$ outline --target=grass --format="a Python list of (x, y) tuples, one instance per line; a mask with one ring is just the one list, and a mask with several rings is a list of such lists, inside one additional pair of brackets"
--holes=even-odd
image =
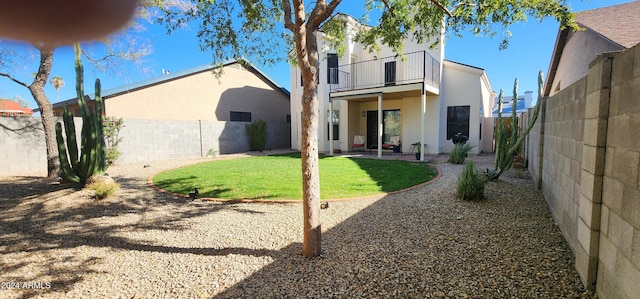
[[(153, 183), (159, 187), (176, 193), (188, 195), (197, 186), (201, 197), (236, 199), (289, 199), (298, 200), (302, 198), (301, 173), (301, 161), (299, 153), (206, 162), (163, 172), (154, 176)], [(437, 170), (427, 164), (404, 161), (349, 158), (341, 157), (325, 157), (321, 155), (320, 162), (321, 198), (326, 199), (348, 198), (401, 190), (430, 180), (437, 175)]]

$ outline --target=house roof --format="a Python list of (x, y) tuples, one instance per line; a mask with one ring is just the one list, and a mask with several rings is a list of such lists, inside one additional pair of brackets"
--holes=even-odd
[[(579, 26), (596, 33), (605, 39), (610, 41), (614, 44), (620, 46), (622, 50), (630, 48), (640, 43), (640, 1), (634, 1), (632, 2), (585, 11), (576, 13), (576, 20)], [(544, 95), (547, 96), (551, 93), (552, 86), (560, 60), (565, 46), (572, 34), (572, 29), (568, 28), (558, 32), (544, 89)]]
[(33, 110), (29, 108), (21, 107), (19, 103), (13, 101), (5, 100), (0, 100), (0, 112), (7, 112), (16, 113), (16, 112), (29, 114), (33, 114)]
[[(519, 98), (516, 103), (517, 107), (516, 108), (516, 113), (520, 114), (521, 113), (525, 112), (529, 109), (525, 106), (524, 98)], [(512, 105), (510, 104), (508, 105), (503, 105), (502, 110), (502, 114), (503, 118), (507, 115), (511, 115), (512, 111)], [(492, 111), (492, 115), (497, 118), (498, 113), (498, 109), (497, 108)]]
[(592, 30), (615, 43), (622, 46), (627, 49), (634, 46), (640, 42), (640, 1), (635, 1), (627, 3), (611, 6), (576, 13), (576, 20), (581, 26)]
[[(102, 92), (102, 96), (104, 99), (131, 92), (141, 89), (171, 81), (203, 72), (210, 71), (215, 68), (212, 64), (207, 64), (179, 71), (158, 77), (152, 78), (135, 83), (104, 90)], [(290, 92), (285, 88), (277, 84), (273, 79), (254, 65), (246, 60), (233, 60), (223, 63), (223, 66), (227, 66), (239, 63), (243, 63), (244, 66), (254, 72), (259, 76), (263, 78), (268, 84), (273, 86), (277, 90), (279, 90), (289, 96)], [(78, 99), (74, 98), (53, 104), (53, 108), (57, 108), (76, 103)], [(93, 99), (95, 98), (95, 94), (91, 94), (89, 98)], [(39, 112), (39, 108), (34, 111)]]

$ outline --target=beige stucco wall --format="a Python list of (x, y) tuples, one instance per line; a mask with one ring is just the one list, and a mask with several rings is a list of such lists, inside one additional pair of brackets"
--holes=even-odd
[[(447, 107), (470, 105), (469, 134), (469, 140), (470, 144), (476, 146), (470, 153), (478, 154), (483, 147), (480, 141), (480, 125), (482, 121), (480, 111), (480, 107), (489, 105), (491, 100), (490, 86), (486, 86), (486, 82), (483, 80), (484, 70), (445, 61), (441, 89), (441, 96), (443, 100), (443, 104), (440, 111), (440, 152), (449, 152), (453, 149), (454, 145), (452, 141), (446, 139), (447, 123)], [(483, 139), (489, 138), (487, 135)]]
[(589, 68), (589, 64), (599, 55), (606, 52), (618, 51), (624, 48), (604, 38), (599, 34), (587, 28), (586, 30), (573, 33), (567, 42), (558, 65), (549, 96), (556, 94), (558, 89), (561, 90), (571, 85), (588, 74)]
[(252, 112), (252, 120), (262, 119), (268, 122), (286, 123), (286, 116), (289, 112), (289, 100), (287, 95), (266, 82), (261, 76), (236, 64), (224, 67), (224, 74), (218, 79), (208, 70), (111, 97), (105, 99), (105, 108), (107, 116), (135, 119), (194, 120), (230, 121), (230, 111)]

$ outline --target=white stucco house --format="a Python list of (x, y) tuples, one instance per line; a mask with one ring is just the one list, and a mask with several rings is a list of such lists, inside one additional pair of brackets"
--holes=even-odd
[[(491, 115), (495, 94), (492, 89), (487, 74), (483, 69), (445, 59), (444, 32), (439, 36), (440, 42), (438, 46), (430, 48), (433, 41), (418, 45), (414, 40), (407, 40), (404, 46), (405, 52), (403, 56), (382, 45), (379, 52), (371, 53), (353, 39), (353, 35), (347, 34), (345, 54), (340, 57), (328, 47), (323, 33), (319, 32), (317, 37), (321, 56), (318, 92), (320, 115), (318, 138), (319, 152), (333, 153), (335, 148), (347, 153), (353, 151), (354, 136), (365, 136), (365, 149), (377, 151), (378, 158), (382, 156), (384, 145), (397, 143), (404, 154), (416, 150), (412, 145), (419, 142), (423, 145), (420, 159), (424, 160), (424, 154), (448, 153), (454, 145), (450, 138), (458, 132), (468, 136), (471, 144), (476, 146), (472, 153), (491, 150), (493, 131)], [(301, 150), (302, 79), (300, 69), (292, 65), (290, 70), (291, 90), (291, 108), (292, 148)], [(347, 32), (354, 26), (363, 26), (348, 15), (337, 15), (348, 19)]]

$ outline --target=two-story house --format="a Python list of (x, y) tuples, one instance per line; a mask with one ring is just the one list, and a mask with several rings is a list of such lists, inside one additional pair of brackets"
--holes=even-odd
[[(450, 151), (454, 145), (450, 138), (458, 132), (468, 136), (471, 144), (476, 146), (472, 153), (491, 150), (493, 131), (491, 117), (491, 110), (495, 96), (486, 73), (483, 69), (444, 59), (444, 32), (437, 37), (440, 41), (437, 47), (430, 48), (433, 41), (423, 44), (408, 39), (404, 45), (405, 53), (394, 53), (392, 49), (382, 46), (378, 52), (371, 53), (362, 45), (354, 41), (354, 34), (347, 34), (345, 54), (340, 57), (328, 45), (323, 32), (319, 32), (317, 37), (321, 57), (319, 77), (318, 96), (321, 116), (318, 134), (319, 151), (331, 153), (336, 149), (348, 152), (352, 151), (354, 136), (365, 136), (365, 149), (374, 149), (381, 158), (384, 144), (396, 144), (405, 153), (416, 150), (415, 143), (420, 142), (422, 150), (421, 161), (425, 154), (436, 154)], [(301, 142), (302, 83), (300, 70), (295, 66), (291, 66), (291, 109), (292, 147), (299, 150)], [(350, 16), (338, 15), (347, 19), (347, 32), (353, 32), (349, 28), (362, 25)], [(482, 125), (486, 118), (486, 125)]]

